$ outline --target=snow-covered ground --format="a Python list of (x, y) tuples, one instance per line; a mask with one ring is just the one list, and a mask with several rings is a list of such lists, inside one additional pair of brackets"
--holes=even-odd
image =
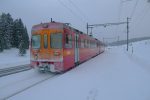
[(29, 64), (30, 62), (30, 57), (29, 50), (28, 50), (26, 55), (24, 56), (19, 56), (18, 53), (19, 52), (18, 49), (12, 48), (13, 49), (5, 50), (1, 53), (0, 54), (0, 69), (10, 67), (14, 67), (15, 66)]
[(9, 75), (10, 76), (1, 77), (0, 80), (0, 100), (2, 99), (3, 100), (3, 99), (13, 95), (16, 93), (26, 89), (27, 88), (28, 88), (33, 85), (34, 85), (38, 82), (46, 79), (53, 76), (53, 74), (40, 74), (36, 72), (34, 72), (36, 71), (32, 69), (32, 70), (27, 71), (15, 74)]
[[(137, 42), (139, 43), (133, 43), (133, 45), (129, 47), (129, 52), (126, 52), (126, 46), (110, 47), (106, 48), (106, 51), (102, 54), (88, 61), (69, 71), (57, 77), (53, 78), (53, 80), (48, 80), (24, 91), (8, 99), (11, 100), (150, 100), (150, 64), (149, 59), (150, 55), (149, 50), (150, 52), (150, 41), (146, 40), (148, 41)], [(7, 88), (7, 84), (11, 84), (10, 80), (15, 80), (15, 77), (18, 77), (19, 74), (15, 74), (13, 75), (7, 76), (7, 78), (2, 77), (2, 80), (0, 77), (0, 84), (1, 82), (4, 84), (0, 85), (0, 89), (5, 86), (8, 90), (12, 88)], [(29, 72), (24, 72), (24, 74), (19, 77), (24, 81), (24, 77), (29, 76), (35, 75), (36, 76), (36, 72), (34, 71)], [(3, 92), (4, 91), (0, 91), (0, 96)], [(37, 75), (40, 79), (40, 74)], [(11, 83), (15, 84), (17, 83), (13, 82)], [(24, 84), (21, 85), (24, 86)]]

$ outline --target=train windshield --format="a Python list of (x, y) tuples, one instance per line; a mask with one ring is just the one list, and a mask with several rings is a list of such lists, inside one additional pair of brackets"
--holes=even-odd
[(35, 49), (39, 49), (40, 47), (41, 36), (39, 35), (33, 35), (32, 38), (32, 48)]
[(50, 40), (51, 48), (57, 49), (61, 49), (62, 47), (62, 33), (52, 33), (50, 36)]

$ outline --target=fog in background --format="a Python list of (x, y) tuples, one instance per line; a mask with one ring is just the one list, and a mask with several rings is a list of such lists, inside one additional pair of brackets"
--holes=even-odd
[[(13, 18), (21, 18), (27, 27), (30, 36), (31, 32), (31, 29), (33, 25), (38, 24), (42, 22), (50, 22), (50, 21), (52, 17), (54, 21), (67, 23), (71, 23), (71, 26), (77, 29), (86, 33), (86, 23), (93, 24), (97, 24), (123, 22), (127, 20), (128, 19), (125, 18), (130, 17), (129, 32), (129, 38), (142, 37), (146, 36), (150, 36), (150, 3), (146, 0), (129, 0), (125, 1), (119, 0), (0, 0), (0, 13), (4, 12), (5, 13), (9, 13), (11, 14)], [(109, 26), (105, 28), (103, 27), (99, 27), (93, 28), (93, 33), (94, 37), (98, 37), (97, 38), (102, 40), (104, 38), (109, 40), (106, 41), (117, 41), (119, 36), (119, 40), (126, 39), (126, 24), (123, 25), (115, 26)]]

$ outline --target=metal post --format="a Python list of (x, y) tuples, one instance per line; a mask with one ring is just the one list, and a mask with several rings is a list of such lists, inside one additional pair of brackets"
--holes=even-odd
[(90, 36), (92, 36), (92, 31), (93, 27), (89, 27), (91, 28), (91, 31)]
[(127, 16), (127, 51), (128, 51), (129, 39), (129, 18)]
[(87, 36), (88, 34), (88, 22), (87, 24)]

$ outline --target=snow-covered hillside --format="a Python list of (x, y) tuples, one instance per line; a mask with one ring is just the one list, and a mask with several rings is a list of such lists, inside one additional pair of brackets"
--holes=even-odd
[(29, 64), (30, 62), (30, 57), (29, 50), (28, 50), (26, 55), (24, 56), (20, 56), (18, 55), (19, 51), (18, 49), (12, 48), (13, 49), (5, 50), (4, 51), (0, 53), (0, 69), (4, 68), (17, 66), (20, 65)]
[[(146, 40), (148, 41), (144, 41), (136, 43), (135, 43), (129, 47), (129, 52), (126, 51), (126, 46), (111, 47), (107, 47), (105, 52), (102, 54), (90, 60), (67, 72), (52, 79), (46, 81), (16, 95), (8, 99), (11, 100), (150, 100), (150, 65), (149, 61), (150, 53), (149, 54), (150, 48), (150, 41)], [(15, 74), (13, 77), (8, 75), (6, 81), (12, 77), (14, 79)], [(0, 93), (2, 92), (4, 91), (0, 91)], [(28, 72), (27, 75), (29, 74)]]

